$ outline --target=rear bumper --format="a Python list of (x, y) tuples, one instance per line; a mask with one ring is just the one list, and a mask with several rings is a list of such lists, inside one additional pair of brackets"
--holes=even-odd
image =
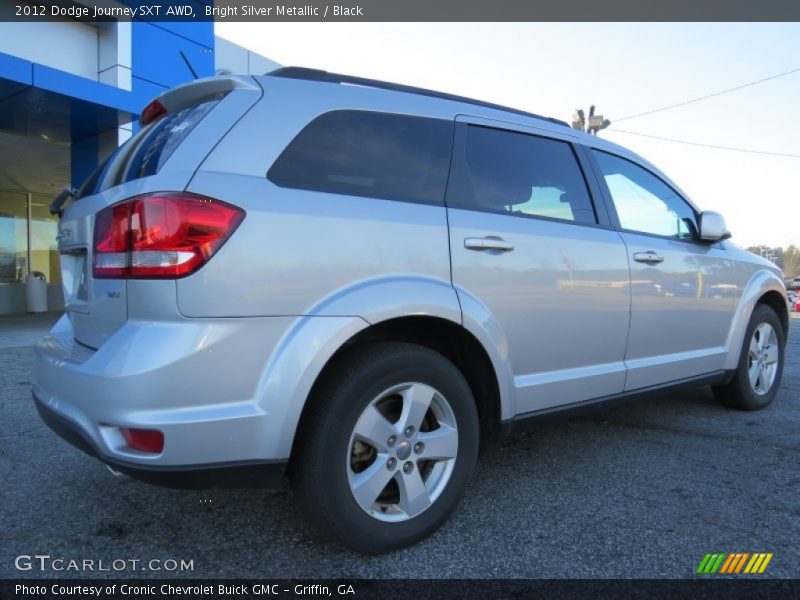
[(132, 463), (104, 455), (89, 436), (80, 426), (44, 404), (34, 393), (33, 397), (35, 405), (44, 423), (62, 438), (87, 454), (100, 460), (116, 471), (145, 482), (166, 487), (185, 488), (211, 488), (215, 487), (254, 488), (279, 488), (283, 483), (288, 460), (279, 460), (246, 461), (235, 463), (219, 463), (208, 465), (192, 465), (179, 468), (174, 466), (144, 465), (140, 463)]
[[(66, 315), (35, 345), (33, 391), (45, 421), (75, 445), (121, 471), (137, 470), (136, 476), (153, 479), (156, 473), (193, 471), (219, 474), (218, 469), (284, 464), (288, 461), (303, 406), (317, 376), (332, 354), (366, 323), (357, 317), (322, 317), (174, 318), (168, 321), (130, 318), (97, 350), (78, 344), (70, 319)], [(164, 447), (160, 454), (142, 452), (128, 446), (120, 428), (156, 429), (164, 434)]]
[[(107, 463), (149, 471), (201, 469), (215, 465), (240, 465), (287, 460), (289, 455), (276, 444), (285, 425), (280, 417), (283, 397), (265, 398), (261, 391), (267, 363), (283, 333), (291, 326), (293, 318), (206, 320), (196, 319), (168, 322), (128, 321), (96, 351), (76, 342), (70, 319), (63, 317), (35, 347), (33, 391), (40, 411), (68, 426), (67, 440)], [(129, 447), (122, 436), (121, 427), (155, 429), (164, 433), (165, 445), (160, 454), (145, 453)]]

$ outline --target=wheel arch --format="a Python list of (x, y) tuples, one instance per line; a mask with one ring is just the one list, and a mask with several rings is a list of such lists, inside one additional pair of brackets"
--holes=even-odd
[(308, 400), (332, 363), (355, 343), (378, 339), (412, 342), (437, 350), (455, 363), (465, 375), (479, 401), (485, 402), (483, 430), (492, 430), (495, 422), (508, 419), (514, 415), (514, 384), (505, 337), (498, 322), (485, 307), (444, 279), (413, 274), (395, 274), (360, 281), (322, 299), (291, 326), (274, 349), (263, 372), (256, 394), (259, 408), (271, 416), (270, 437), (265, 443), (269, 457), (287, 458), (292, 454), (302, 429), (302, 419), (309, 408)]
[(471, 388), (478, 410), (482, 437), (491, 438), (501, 435), (500, 425), (503, 413), (503, 400), (497, 372), (485, 347), (476, 337), (459, 323), (438, 316), (412, 315), (387, 319), (370, 325), (354, 334), (337, 349), (319, 373), (312, 387), (299, 419), (289, 460), (296, 454), (295, 450), (302, 437), (303, 423), (314, 408), (312, 399), (316, 390), (339, 360), (345, 359), (351, 349), (375, 342), (386, 341), (398, 341), (416, 344), (433, 350), (443, 355), (461, 371)]
[(785, 338), (788, 334), (789, 326), (789, 313), (787, 304), (784, 295), (775, 290), (770, 290), (759, 297), (756, 304), (765, 304), (775, 311), (778, 316), (781, 323)]
[(733, 371), (737, 368), (741, 354), (745, 333), (752, 314), (757, 305), (764, 304), (776, 311), (783, 327), (784, 334), (788, 334), (789, 320), (788, 309), (785, 298), (785, 288), (780, 278), (771, 271), (763, 269), (754, 273), (744, 287), (737, 306), (735, 308), (732, 323), (726, 343), (727, 353), (725, 364), (725, 370)]

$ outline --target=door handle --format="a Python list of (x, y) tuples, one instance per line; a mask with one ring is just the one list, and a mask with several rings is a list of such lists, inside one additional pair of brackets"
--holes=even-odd
[(471, 250), (481, 251), (492, 250), (503, 252), (509, 252), (514, 250), (514, 245), (496, 236), (489, 236), (481, 238), (464, 238), (464, 247)]
[(633, 254), (634, 261), (651, 264), (655, 264), (662, 263), (665, 259), (654, 251), (648, 251), (646, 252), (638, 252)]

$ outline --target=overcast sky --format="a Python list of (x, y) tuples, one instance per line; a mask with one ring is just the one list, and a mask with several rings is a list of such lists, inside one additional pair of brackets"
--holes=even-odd
[(535, 24), (219, 23), (217, 34), (285, 65), (304, 66), (431, 88), (486, 100), (570, 121), (573, 109), (595, 103), (598, 111), (615, 123), (599, 135), (633, 149), (663, 169), (702, 208), (723, 212), (738, 245), (800, 246), (800, 159), (696, 147), (632, 135), (623, 130), (713, 145), (800, 155), (800, 72), (689, 105), (633, 119), (625, 117), (800, 68), (800, 24)]

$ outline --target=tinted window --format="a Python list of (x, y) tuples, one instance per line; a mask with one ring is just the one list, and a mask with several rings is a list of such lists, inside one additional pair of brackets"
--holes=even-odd
[(592, 203), (581, 171), (571, 147), (568, 143), (541, 137), (477, 126), (467, 126), (465, 130), (464, 153), (454, 162), (451, 180), (447, 195), (447, 202), (449, 206), (519, 215), (530, 215), (593, 224), (597, 222)]
[(169, 114), (148, 125), (141, 128), (134, 136), (119, 147), (107, 158), (100, 165), (81, 186), (76, 194), (76, 199), (98, 193), (116, 185), (158, 173), (165, 163), (193, 129), (219, 102), (221, 97), (216, 96), (211, 99), (190, 106), (173, 114)]
[(268, 177), (275, 184), (284, 187), (342, 194), (400, 200), (442, 203), (450, 160), (453, 125), (450, 121), (364, 111), (335, 111), (321, 115), (305, 127), (286, 148), (269, 170)]
[(94, 171), (90, 176), (80, 187), (76, 193), (75, 198), (76, 200), (94, 194), (96, 190), (102, 174), (104, 174), (109, 164), (117, 154), (119, 152), (119, 148), (105, 159)]
[[(131, 146), (136, 148), (121, 173), (120, 183), (156, 174), (197, 124), (219, 103), (219, 99), (214, 99), (190, 106), (173, 114), (169, 114), (139, 132), (131, 142)], [(143, 138), (141, 145), (136, 146), (139, 137)]]
[(625, 159), (599, 151), (593, 151), (612, 198), (622, 229), (681, 239), (693, 239), (697, 230), (696, 216), (692, 208), (671, 188), (660, 179), (641, 167)]

